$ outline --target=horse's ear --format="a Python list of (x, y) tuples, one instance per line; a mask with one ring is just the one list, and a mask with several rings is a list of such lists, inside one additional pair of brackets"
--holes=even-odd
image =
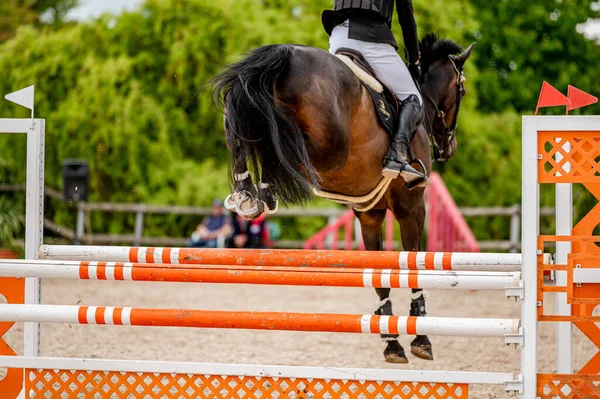
[(465, 63), (471, 54), (472, 51), (476, 43), (474, 42), (464, 51), (459, 55), (455, 56), (454, 59), (459, 66), (464, 66)]

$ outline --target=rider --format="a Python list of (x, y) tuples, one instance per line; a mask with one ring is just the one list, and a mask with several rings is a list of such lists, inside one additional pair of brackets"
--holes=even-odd
[[(420, 77), (420, 59), (417, 29), (411, 0), (339, 0), (335, 0), (334, 9), (323, 11), (322, 19), (325, 29), (330, 36), (330, 53), (335, 54), (336, 50), (343, 47), (354, 49), (362, 53), (382, 83), (391, 89), (401, 103), (398, 125), (398, 129), (383, 160), (383, 176), (395, 178), (400, 174), (410, 188), (422, 183), (426, 178), (424, 174), (412, 167), (406, 158), (411, 136), (416, 130), (422, 116), (422, 98), (413, 78), (418, 81)], [(408, 59), (408, 68), (396, 52), (398, 46), (391, 30), (391, 24), (394, 5), (395, 1), (399, 22), (401, 26)]]

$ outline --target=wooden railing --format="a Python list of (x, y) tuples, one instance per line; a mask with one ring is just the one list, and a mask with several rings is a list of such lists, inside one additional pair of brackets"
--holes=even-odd
[[(79, 242), (92, 245), (107, 244), (123, 244), (169, 246), (183, 246), (187, 241), (187, 237), (153, 237), (144, 235), (144, 223), (146, 215), (159, 214), (192, 215), (203, 216), (210, 214), (211, 209), (204, 207), (169, 206), (123, 203), (80, 203), (71, 205), (77, 213), (76, 226), (62, 226), (49, 219), (45, 219), (44, 223), (47, 230), (55, 236), (59, 236), (70, 242)], [(505, 240), (478, 241), (480, 249), (485, 251), (496, 250), (516, 252), (520, 251), (520, 206), (510, 207), (467, 207), (459, 208), (460, 213), (465, 217), (507, 217), (511, 218), (510, 237)], [(85, 231), (85, 215), (91, 211), (134, 213), (136, 217), (133, 234), (92, 234)], [(327, 218), (329, 226), (337, 222), (339, 218), (352, 216), (352, 212), (341, 208), (332, 208), (280, 209), (278, 213), (270, 218), (307, 216)], [(351, 228), (351, 233), (344, 233), (344, 239), (338, 242), (338, 248), (345, 248), (351, 244), (353, 248), (359, 248), (362, 243), (360, 236), (360, 229), (355, 220)], [(386, 219), (384, 249), (389, 250), (400, 248), (398, 239), (393, 239), (394, 225), (389, 213)], [(274, 245), (278, 248), (304, 248), (306, 240), (277, 240)], [(25, 191), (25, 185), (0, 185), (0, 192)], [(45, 196), (62, 202), (62, 193), (46, 186)], [(554, 214), (554, 208), (541, 208), (541, 215), (550, 216)], [(329, 242), (335, 239), (328, 229), (329, 234), (325, 234), (325, 246), (330, 248)], [(346, 221), (340, 223), (347, 226)]]

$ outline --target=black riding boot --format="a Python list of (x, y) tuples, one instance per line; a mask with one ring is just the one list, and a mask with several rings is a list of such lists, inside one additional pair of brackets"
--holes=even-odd
[(398, 130), (392, 139), (391, 144), (383, 160), (384, 166), (382, 173), (384, 177), (396, 178), (399, 174), (403, 179), (409, 188), (413, 188), (425, 182), (427, 178), (424, 174), (420, 172), (411, 166), (407, 159), (407, 152), (412, 134), (416, 131), (421, 115), (421, 105), (416, 95), (411, 95), (403, 101), (402, 100), (399, 116)]

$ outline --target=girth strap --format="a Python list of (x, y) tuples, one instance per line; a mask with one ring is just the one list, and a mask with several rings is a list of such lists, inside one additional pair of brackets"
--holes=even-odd
[(356, 197), (313, 189), (314, 194), (320, 197), (328, 199), (348, 206), (354, 210), (360, 212), (365, 212), (372, 209), (380, 200), (382, 198), (393, 179), (384, 176), (380, 181), (376, 187), (369, 193), (360, 197)]

